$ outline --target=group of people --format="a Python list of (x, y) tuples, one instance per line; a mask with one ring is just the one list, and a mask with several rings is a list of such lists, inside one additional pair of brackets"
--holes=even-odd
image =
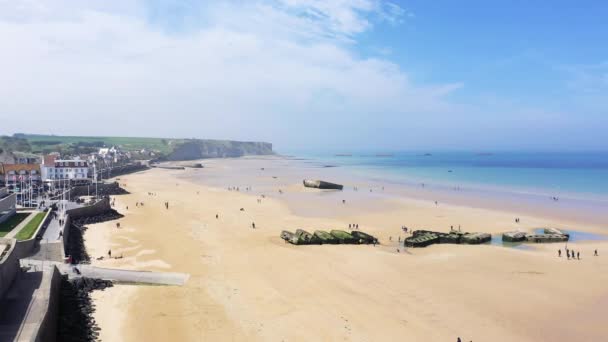
[[(566, 247), (565, 249), (567, 258), (568, 260), (572, 259), (575, 260), (580, 260), (580, 251), (577, 251), (571, 250)], [(562, 256), (562, 252), (560, 248), (558, 251), (558, 257), (560, 257)], [(596, 256), (598, 256), (598, 252), (596, 248), (593, 255)]]
[(168, 211), (169, 207), (169, 202), (167, 201), (168, 202), (164, 202), (165, 207)]
[[(229, 189), (227, 190), (232, 191), (240, 191), (240, 187), (234, 186), (232, 186), (227, 188)], [(251, 191), (251, 187), (249, 186), (245, 188), (245, 191)]]
[(359, 225), (357, 224), (349, 224), (349, 229), (357, 229), (357, 230), (359, 229)]
[(143, 207), (144, 205), (144, 203), (142, 202), (136, 202), (136, 207), (141, 207), (139, 206)]
[(518, 223), (520, 222), (520, 218), (515, 218), (515, 222)]

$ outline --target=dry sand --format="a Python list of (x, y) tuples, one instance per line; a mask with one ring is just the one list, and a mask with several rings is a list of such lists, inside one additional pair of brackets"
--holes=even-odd
[[(84, 237), (92, 259), (108, 254), (123, 255), (123, 259), (93, 260), (95, 264), (120, 268), (190, 273), (191, 278), (184, 287), (120, 285), (93, 294), (102, 341), (395, 341), (455, 341), (458, 336), (467, 341), (602, 341), (608, 334), (605, 318), (608, 312), (608, 243), (604, 241), (570, 243), (570, 248), (581, 251), (581, 261), (571, 261), (557, 257), (557, 249), (564, 245), (536, 245), (529, 249), (517, 249), (491, 245), (476, 246), (438, 245), (423, 249), (397, 249), (401, 226), (433, 228), (448, 231), (450, 225), (460, 224), (469, 231), (499, 232), (516, 229), (550, 226), (600, 232), (602, 227), (552, 218), (445, 204), (436, 205), (430, 201), (368, 193), (324, 195), (314, 190), (304, 189), (290, 178), (296, 171), (284, 160), (207, 160), (208, 169), (180, 171), (156, 169), (123, 177), (118, 181), (132, 194), (116, 197), (117, 209), (125, 215), (118, 230), (114, 221), (91, 226)], [(284, 243), (279, 237), (281, 230), (347, 228), (349, 223), (358, 223), (361, 230), (379, 236), (382, 246), (294, 246)], [(270, 163), (273, 173), (238, 172), (238, 165), (247, 165), (256, 170)], [(227, 191), (228, 186), (243, 183), (244, 178), (253, 191)], [(272, 179), (290, 179), (284, 184), (272, 186)], [(345, 206), (335, 196), (349, 196)], [(256, 203), (261, 192), (267, 193), (261, 204)], [(512, 219), (518, 215), (523, 222), (517, 226)], [(600, 257), (592, 257), (592, 251), (598, 248)], [(144, 207), (135, 207), (137, 201), (144, 202)], [(162, 205), (169, 201), (169, 211)]]

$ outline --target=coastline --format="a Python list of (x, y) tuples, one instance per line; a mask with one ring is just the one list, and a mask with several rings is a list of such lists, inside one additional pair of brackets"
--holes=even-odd
[[(461, 224), (466, 230), (496, 233), (516, 228), (529, 229), (549, 225), (606, 235), (601, 226), (577, 220), (565, 223), (559, 216), (549, 217), (543, 213), (532, 215), (443, 203), (436, 207), (431, 201), (394, 194), (382, 194), (377, 186), (368, 191), (334, 193), (305, 189), (300, 186), (302, 178), (319, 175), (319, 169), (294, 168), (288, 161), (273, 157), (218, 160), (204, 160), (205, 168), (180, 171), (157, 169), (118, 178), (132, 194), (116, 197), (117, 210), (125, 215), (118, 230), (109, 222), (90, 226), (85, 237), (91, 260), (99, 265), (137, 269), (185, 272), (192, 275), (185, 287), (155, 287), (119, 285), (93, 297), (97, 307), (95, 317), (100, 325), (102, 340), (311, 340), (392, 340), (397, 336), (418, 340), (466, 339), (504, 341), (534, 341), (539, 339), (570, 340), (580, 335), (601, 337), (605, 331), (598, 318), (607, 313), (605, 307), (597, 304), (608, 300), (608, 290), (600, 285), (607, 282), (605, 258), (591, 258), (591, 249), (607, 250), (608, 241), (577, 242), (570, 245), (581, 250), (584, 256), (582, 261), (563, 261), (554, 256), (559, 245), (536, 245), (524, 250), (487, 245), (481, 246), (440, 245), (395, 253), (401, 226), (449, 230), (449, 225)], [(382, 246), (287, 246), (278, 236), (282, 229), (347, 229), (349, 221), (359, 223), (362, 230), (379, 236)], [(97, 260), (110, 247), (114, 255), (125, 254), (123, 259)], [(584, 288), (561, 286), (573, 279), (586, 279)], [(250, 191), (227, 191), (227, 186), (252, 186)], [(567, 318), (571, 325), (555, 327), (554, 319)], [(522, 224), (517, 227), (513, 221), (514, 214), (522, 217)], [(135, 208), (135, 201), (145, 201), (144, 208)], [(171, 203), (169, 211), (161, 207), (165, 200)], [(256, 201), (263, 192), (266, 196), (259, 205)], [(249, 227), (255, 219), (257, 230)], [(338, 204), (344, 196), (347, 205)], [(568, 299), (553, 301), (553, 296)]]

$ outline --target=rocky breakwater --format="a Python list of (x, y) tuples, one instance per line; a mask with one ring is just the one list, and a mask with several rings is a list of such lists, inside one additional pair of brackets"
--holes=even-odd
[(110, 281), (87, 278), (76, 278), (69, 281), (67, 275), (62, 277), (59, 301), (59, 317), (56, 341), (98, 341), (100, 329), (94, 320), (93, 315), (95, 308), (90, 297), (90, 293), (95, 290), (103, 290), (114, 285)]
[(71, 256), (73, 264), (90, 263), (90, 257), (87, 252), (83, 235), (87, 229), (87, 225), (91, 224), (104, 222), (119, 219), (123, 217), (123, 215), (112, 209), (111, 209), (106, 212), (98, 215), (88, 217), (86, 216), (72, 220), (69, 229), (70, 229), (68, 242), (65, 247), (66, 255)]
[(94, 195), (97, 191), (98, 196), (102, 197), (118, 195), (122, 195), (129, 194), (129, 192), (120, 186), (118, 182), (114, 182), (110, 183), (98, 183), (97, 186), (94, 183), (90, 185), (81, 186), (77, 186), (72, 188), (70, 194), (72, 198), (78, 198), (78, 197)]

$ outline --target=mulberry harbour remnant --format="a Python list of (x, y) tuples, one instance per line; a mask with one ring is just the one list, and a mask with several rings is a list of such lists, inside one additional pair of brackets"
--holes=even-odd
[(453, 244), (482, 244), (491, 241), (491, 235), (487, 233), (474, 233), (455, 231), (451, 231), (447, 233), (423, 230), (415, 230), (412, 235), (404, 240), (404, 246), (409, 247), (426, 247), (433, 244), (444, 244), (448, 243)]
[(343, 185), (327, 182), (319, 180), (312, 180), (305, 179), (303, 182), (304, 186), (309, 188), (326, 189), (341, 190), (343, 189)]
[(340, 230), (332, 230), (329, 232), (318, 230), (311, 234), (303, 229), (299, 229), (294, 233), (285, 230), (281, 234), (281, 238), (290, 243), (296, 245), (304, 245), (317, 244), (321, 245), (326, 244), (378, 244), (378, 239), (371, 235), (358, 231), (348, 232)]
[(503, 233), (502, 240), (508, 242), (526, 242), (543, 243), (560, 242), (564, 242), (568, 241), (570, 237), (568, 233), (558, 229), (554, 228), (544, 228), (542, 234), (532, 234), (520, 231), (508, 232)]

